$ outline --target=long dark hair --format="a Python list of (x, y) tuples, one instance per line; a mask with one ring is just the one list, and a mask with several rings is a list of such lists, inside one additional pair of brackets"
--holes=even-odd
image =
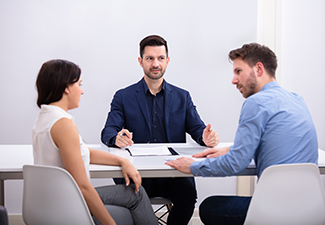
[(72, 62), (65, 60), (58, 59), (54, 60), (51, 60), (44, 63), (39, 71), (38, 76), (36, 81), (36, 85), (38, 93), (38, 97), (37, 102), (38, 107), (41, 107), (42, 104), (48, 104), (59, 101), (62, 97), (66, 87), (78, 81), (81, 74), (81, 70), (78, 65), (77, 65)]

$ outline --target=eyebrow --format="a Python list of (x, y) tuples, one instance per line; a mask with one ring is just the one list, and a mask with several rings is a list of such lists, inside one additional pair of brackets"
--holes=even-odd
[(237, 74), (238, 70), (242, 70), (238, 67), (237, 67), (233, 70), (235, 74), (236, 72)]
[[(159, 56), (157, 56), (159, 57), (157, 58), (162, 57), (166, 58), (166, 55), (161, 55)], [(146, 56), (145, 57), (145, 58), (150, 57), (154, 58), (154, 56), (148, 55)]]

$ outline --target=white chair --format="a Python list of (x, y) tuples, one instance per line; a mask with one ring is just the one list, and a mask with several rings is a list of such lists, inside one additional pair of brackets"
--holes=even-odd
[(271, 166), (264, 170), (256, 186), (247, 214), (247, 216), (244, 225), (304, 225), (309, 224), (315, 225), (320, 224), (325, 225), (325, 198), (323, 186), (320, 177), (319, 169), (315, 164), (309, 163), (303, 163), (301, 164), (286, 164)]
[[(163, 217), (170, 212), (171, 208), (172, 208), (172, 204), (171, 200), (166, 198), (160, 197), (154, 197), (150, 198), (151, 205), (162, 205), (159, 208), (154, 211), (155, 214), (159, 224), (167, 224), (167, 220), (166, 222)], [(158, 212), (162, 210), (165, 206), (167, 210), (160, 215), (158, 215)]]
[(54, 225), (67, 224), (90, 225), (94, 225), (94, 223), (83, 196), (73, 177), (65, 170), (61, 168), (51, 166), (29, 165), (25, 165), (23, 168), (24, 183), (23, 194), (23, 219), (26, 225)]

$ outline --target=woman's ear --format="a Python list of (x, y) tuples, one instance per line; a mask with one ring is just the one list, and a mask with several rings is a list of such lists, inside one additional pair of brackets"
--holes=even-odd
[(69, 88), (67, 87), (66, 87), (64, 92), (65, 94), (69, 94), (70, 92)]

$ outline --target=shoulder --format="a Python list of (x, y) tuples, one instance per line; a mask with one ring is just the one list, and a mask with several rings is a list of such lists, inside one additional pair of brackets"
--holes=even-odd
[(63, 134), (61, 133), (78, 132), (77, 127), (74, 121), (68, 118), (64, 117), (60, 119), (52, 126), (51, 133), (58, 133)]
[(171, 84), (166, 81), (165, 80), (166, 86), (166, 91), (169, 92), (170, 92), (181, 95), (190, 95), (189, 91), (186, 90), (175, 85)]
[(62, 145), (62, 144), (77, 141), (79, 141), (79, 135), (77, 127), (75, 123), (75, 122), (70, 119), (66, 118), (61, 118), (53, 125), (50, 132), (51, 134), (52, 139), (57, 147), (63, 146)]
[(242, 106), (240, 118), (240, 120), (250, 120), (255, 118), (255, 119), (262, 115), (263, 115), (268, 112), (268, 107), (270, 103), (271, 98), (268, 97), (270, 96), (265, 96), (259, 92), (247, 98), (244, 102)]
[(139, 81), (139, 82), (132, 84), (126, 87), (122, 88), (118, 90), (117, 90), (115, 94), (123, 94), (121, 95), (131, 93), (135, 91), (137, 91), (141, 89), (143, 89), (142, 84), (142, 80)]

